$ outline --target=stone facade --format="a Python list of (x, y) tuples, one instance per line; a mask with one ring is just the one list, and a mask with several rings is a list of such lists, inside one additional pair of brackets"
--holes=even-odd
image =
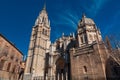
[(72, 80), (82, 80), (86, 79), (91, 80), (104, 80), (106, 79), (105, 75), (106, 77), (105, 70), (105, 60), (107, 56), (107, 53), (104, 48), (104, 44), (102, 43), (98, 44), (95, 44), (87, 45), (83, 47), (78, 48), (74, 48), (70, 50), (70, 54), (71, 66), (71, 74)]
[[(48, 16), (45, 7), (44, 7), (42, 11), (40, 13), (35, 23), (35, 26), (33, 27), (31, 37), (27, 60), (25, 72), (24, 76), (24, 80), (31, 80), (35, 79), (46, 80), (105, 80), (107, 79), (106, 75), (110, 77), (111, 76), (106, 74), (109, 72), (114, 72), (114, 71), (106, 69), (107, 60), (111, 57), (110, 53), (112, 53), (110, 47), (108, 48), (102, 39), (101, 33), (99, 29), (97, 27), (95, 23), (91, 18), (87, 18), (83, 13), (82, 18), (78, 24), (78, 29), (75, 31), (77, 32), (76, 34), (64, 35), (64, 32), (61, 38), (57, 39), (54, 43), (50, 43), (50, 21), (48, 20)], [(114, 58), (112, 57), (114, 61), (117, 62), (115, 56)]]
[(105, 70), (105, 62), (107, 58), (107, 50), (102, 40), (102, 38), (100, 32), (97, 28), (93, 20), (89, 18), (85, 18), (87, 17), (84, 15), (83, 15), (82, 19), (81, 19), (79, 24), (78, 25), (77, 35), (78, 39), (78, 43), (79, 43), (78, 47), (74, 48), (74, 47), (71, 49), (69, 54), (70, 54), (71, 73), (71, 76), (72, 80), (82, 80), (86, 79), (93, 80), (104, 80), (106, 79)]
[(49, 22), (48, 17), (45, 7), (44, 7), (42, 11), (40, 13), (36, 21), (34, 27), (33, 25), (32, 32), (30, 42), (28, 53), (28, 57), (27, 59), (25, 72), (25, 76), (24, 76), (26, 80), (27, 75), (28, 76), (30, 76), (35, 79), (39, 76), (40, 77), (43, 79), (45, 68), (45, 57), (47, 52), (49, 52), (50, 40), (50, 20)]
[(19, 73), (21, 66), (20, 62), (21, 63), (22, 62), (23, 54), (17, 49), (15, 45), (14, 45), (9, 41), (2, 35), (0, 33), (0, 80), (17, 80), (18, 78)]

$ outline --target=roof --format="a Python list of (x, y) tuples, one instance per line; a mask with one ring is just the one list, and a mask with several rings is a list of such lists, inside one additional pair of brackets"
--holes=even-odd
[(93, 20), (89, 18), (85, 18), (85, 23), (88, 24), (95, 24)]
[(80, 24), (85, 24), (83, 23), (88, 24), (95, 24), (93, 20), (90, 18), (88, 18), (84, 15), (83, 14), (81, 21), (80, 19)]
[(3, 38), (9, 43), (22, 54), (20, 55), (23, 55), (23, 53), (11, 42), (5, 37), (0, 33), (0, 36)]

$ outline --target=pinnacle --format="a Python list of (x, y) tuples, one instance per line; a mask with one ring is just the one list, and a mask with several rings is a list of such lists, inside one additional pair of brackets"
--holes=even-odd
[(86, 17), (85, 13), (83, 13), (82, 16), (84, 19)]
[(44, 5), (43, 9), (46, 10), (46, 0), (44, 1)]

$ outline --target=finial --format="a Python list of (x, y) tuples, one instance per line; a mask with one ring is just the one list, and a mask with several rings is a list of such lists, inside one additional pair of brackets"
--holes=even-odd
[(43, 9), (46, 10), (46, 0), (44, 0), (44, 5)]
[(116, 45), (116, 49), (119, 49), (119, 47), (117, 43)]
[(49, 27), (50, 25), (50, 19), (49, 21)]
[(70, 33), (70, 36), (72, 36), (72, 33)]
[(73, 35), (73, 38), (75, 38), (74, 32), (72, 35)]
[(83, 13), (82, 16), (84, 19), (86, 17), (85, 13)]
[(64, 36), (64, 33), (62, 33), (62, 36)]

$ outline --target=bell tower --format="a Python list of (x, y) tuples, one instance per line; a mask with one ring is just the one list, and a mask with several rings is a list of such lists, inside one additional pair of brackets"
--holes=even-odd
[(35, 77), (36, 76), (44, 76), (45, 59), (45, 55), (48, 51), (49, 53), (49, 47), (51, 42), (50, 41), (50, 22), (48, 18), (48, 15), (46, 10), (46, 6), (45, 4), (42, 10), (37, 18), (33, 27), (32, 30), (30, 42), (28, 53), (28, 55), (26, 65), (25, 74), (30, 74)]
[(101, 33), (99, 29), (98, 30), (93, 20), (89, 18), (86, 17), (84, 13), (82, 16), (82, 18), (78, 24), (77, 35), (79, 46), (80, 47), (88, 44), (92, 44), (95, 40), (97, 42), (102, 41)]

